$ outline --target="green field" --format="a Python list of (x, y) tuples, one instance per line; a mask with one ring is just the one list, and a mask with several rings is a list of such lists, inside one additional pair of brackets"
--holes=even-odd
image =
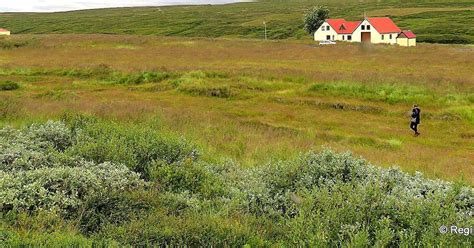
[(273, 0), (213, 6), (160, 7), (124, 8), (79, 11), (59, 13), (8, 13), (0, 14), (0, 25), (17, 34), (44, 34), (48, 33), (65, 34), (112, 34), (211, 37), (263, 38), (263, 21), (267, 21), (270, 39), (310, 39), (308, 35), (304, 33), (302, 19), (305, 11), (316, 4), (325, 4), (329, 7), (331, 18), (345, 18), (349, 20), (359, 20), (363, 18), (364, 12), (369, 16), (390, 16), (403, 29), (412, 29), (418, 36), (418, 41), (440, 43), (474, 43), (474, 1), (419, 1), (360, 1), (348, 0), (325, 1), (291, 0), (287, 1)]
[[(473, 47), (463, 45), (421, 44), (415, 48), (388, 46), (361, 47), (354, 44), (343, 44), (333, 47), (317, 47), (310, 41), (263, 41), (259, 40), (107, 35), (20, 35), (0, 40), (0, 241), (8, 247), (43, 246), (115, 247), (212, 246), (279, 247), (300, 246), (323, 247), (398, 247), (431, 246), (472, 247), (472, 235), (439, 234), (440, 225), (472, 226), (474, 167), (474, 102)], [(408, 128), (409, 112), (414, 102), (422, 107), (421, 137), (414, 137)]]
[[(447, 1), (279, 1), (274, 0), (216, 6), (196, 6), (104, 9), (57, 13), (0, 13), (0, 26), (11, 29), (15, 35), (0, 38), (0, 247), (456, 247), (472, 247), (474, 240), (471, 230), (474, 222), (474, 47), (469, 44), (429, 44), (434, 43), (473, 43), (474, 2)], [(302, 13), (315, 3), (327, 3), (333, 16), (359, 20), (364, 11), (370, 16), (391, 16), (401, 27), (413, 29), (421, 42), (415, 47), (339, 43), (335, 46), (318, 46), (302, 31)], [(410, 112), (414, 103), (422, 107), (420, 136), (415, 137), (409, 128)], [(263, 40), (261, 22), (268, 22), (271, 41)], [(462, 228), (463, 233), (452, 233), (452, 225)], [(440, 226), (447, 226), (448, 233), (440, 233)]]

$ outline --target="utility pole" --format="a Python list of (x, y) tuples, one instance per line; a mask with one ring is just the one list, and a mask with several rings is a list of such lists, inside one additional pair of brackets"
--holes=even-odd
[(262, 23), (264, 24), (265, 32), (265, 40), (267, 40), (267, 26), (265, 21)]

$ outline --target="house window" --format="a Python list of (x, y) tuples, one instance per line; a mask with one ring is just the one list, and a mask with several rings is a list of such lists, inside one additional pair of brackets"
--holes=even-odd
[(381, 38), (383, 41), (384, 39), (384, 35), (382, 33)]
[(363, 30), (365, 30), (365, 25), (362, 25), (361, 28)]
[(348, 35), (347, 38), (347, 40), (350, 40), (348, 41), (352, 40), (352, 36), (350, 35)]
[(367, 25), (367, 30), (370, 30), (370, 25)]
[(330, 40), (330, 35), (327, 35), (326, 38), (326, 40)]
[(343, 35), (342, 38), (342, 40), (345, 40), (345, 35)]
[(392, 39), (392, 34), (390, 34), (389, 37), (389, 39)]
[(330, 26), (326, 26), (326, 30), (329, 31), (330, 31)]

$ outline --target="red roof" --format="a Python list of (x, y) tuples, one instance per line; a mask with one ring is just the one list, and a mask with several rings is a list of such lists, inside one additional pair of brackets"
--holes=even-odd
[(351, 21), (347, 21), (344, 19), (327, 19), (326, 22), (339, 34), (352, 34), (354, 30), (358, 27), (361, 22), (360, 21), (356, 21), (352, 22)]
[(359, 21), (351, 21), (353, 22), (346, 21), (346, 22), (342, 24), (338, 31), (338, 33), (345, 34), (352, 34), (357, 27), (358, 27), (361, 22)]
[(409, 30), (405, 30), (401, 32), (400, 35), (404, 35), (405, 37), (410, 39), (412, 38), (416, 38), (416, 35), (411, 31)]
[(390, 18), (386, 17), (376, 17), (372, 18), (366, 18), (378, 32), (382, 34), (385, 33), (398, 33), (401, 31), (400, 29)]
[(0, 32), (9, 32), (9, 30), (4, 29), (0, 28)]

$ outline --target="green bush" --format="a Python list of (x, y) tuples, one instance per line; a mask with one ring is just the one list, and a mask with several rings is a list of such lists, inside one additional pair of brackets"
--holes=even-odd
[(138, 174), (132, 172), (123, 164), (114, 164), (109, 162), (99, 163), (89, 162), (80, 157), (72, 157), (63, 152), (72, 146), (72, 132), (61, 122), (48, 122), (42, 125), (33, 125), (22, 130), (16, 130), (8, 128), (0, 129), (0, 211), (21, 210), (34, 212), (41, 209), (66, 211), (73, 211), (80, 207), (88, 198), (100, 193), (109, 192), (109, 193), (143, 187), (144, 185)]
[(215, 246), (240, 246), (331, 247), (336, 246), (353, 247), (417, 247), (424, 246), (471, 247), (471, 236), (455, 235), (440, 235), (438, 229), (441, 225), (453, 225), (468, 227), (473, 226), (474, 188), (460, 184), (426, 179), (420, 174), (410, 175), (393, 168), (387, 169), (374, 166), (348, 153), (339, 154), (328, 150), (318, 153), (309, 153), (290, 160), (276, 161), (246, 169), (231, 161), (221, 163), (200, 161), (194, 146), (178, 136), (162, 131), (157, 128), (123, 125), (90, 117), (66, 115), (63, 122), (48, 122), (44, 124), (34, 124), (20, 130), (9, 128), (0, 129), (0, 242), (9, 246)]
[(69, 120), (69, 124), (74, 131), (75, 129), (74, 144), (69, 150), (65, 151), (72, 156), (79, 156), (97, 163), (102, 163), (107, 161), (124, 164), (136, 172), (141, 174), (143, 178), (149, 179), (148, 171), (148, 167), (156, 161), (164, 161), (169, 164), (187, 160), (196, 160), (199, 155), (199, 151), (193, 145), (183, 138), (170, 133), (155, 130), (151, 128), (137, 128), (126, 126), (121, 126), (116, 123), (107, 121), (100, 121), (92, 119), (86, 120), (80, 117), (75, 117)]
[(180, 192), (189, 192), (208, 198), (225, 195), (225, 190), (222, 181), (218, 178), (216, 174), (211, 172), (204, 166), (198, 163), (195, 163), (191, 161), (169, 164), (157, 161), (149, 167), (150, 169), (148, 172), (152, 179), (158, 182), (161, 187), (168, 191), (179, 193)]
[(441, 181), (424, 179), (420, 174), (412, 176), (395, 169), (384, 169), (372, 166), (363, 160), (354, 158), (349, 154), (336, 154), (330, 151), (326, 151), (320, 154), (311, 153), (296, 160), (271, 164), (262, 168), (254, 169), (251, 176), (246, 175), (247, 180), (240, 189), (246, 194), (249, 211), (257, 216), (268, 216), (289, 229), (290, 234), (284, 236), (285, 243), (296, 246), (318, 246), (326, 242), (330, 244), (340, 243), (367, 246), (382, 244), (390, 246), (398, 246), (405, 243), (409, 246), (432, 245), (443, 243), (455, 246), (468, 246), (470, 240), (462, 237), (440, 236), (438, 229), (444, 223), (455, 223), (459, 226), (471, 226), (473, 222), (471, 217), (474, 198), (474, 188), (464, 187)]
[(178, 90), (192, 95), (200, 96), (204, 96), (222, 98), (229, 98), (232, 96), (232, 92), (229, 86), (208, 86), (196, 84), (190, 84), (188, 85), (182, 85), (178, 87)]
[(98, 232), (106, 225), (119, 225), (130, 221), (135, 216), (141, 213), (145, 210), (149, 208), (149, 206), (146, 202), (138, 201), (123, 194), (106, 192), (94, 196), (88, 199), (84, 204), (79, 215), (73, 215), (69, 218), (79, 219), (79, 228), (82, 233), (90, 234)]
[(124, 75), (115, 80), (121, 84), (133, 84), (152, 83), (158, 83), (165, 80), (175, 78), (177, 77), (177, 74), (173, 73), (165, 72), (143, 72), (139, 73), (132, 74), (126, 75)]
[(0, 81), (0, 91), (6, 91), (15, 90), (21, 87), (20, 86), (18, 83), (17, 83), (13, 81)]
[(29, 45), (33, 43), (33, 40), (27, 39), (21, 39), (13, 38), (7, 37), (9, 38), (0, 38), (0, 49), (12, 49), (24, 47)]

